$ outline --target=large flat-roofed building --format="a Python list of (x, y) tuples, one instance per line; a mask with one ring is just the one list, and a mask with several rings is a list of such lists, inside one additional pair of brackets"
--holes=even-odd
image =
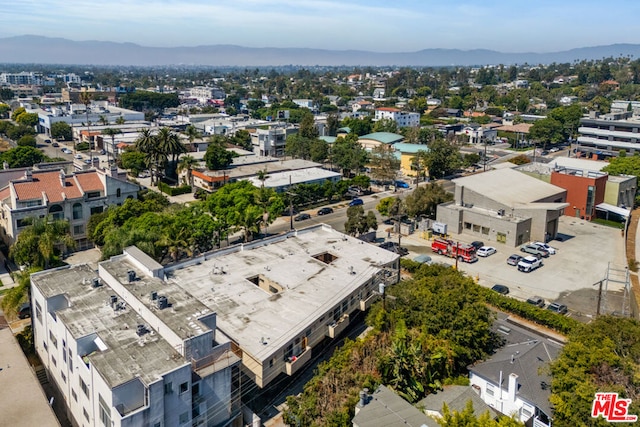
[(216, 327), (218, 332), (227, 336), (242, 352), (243, 371), (260, 387), (266, 386), (281, 374), (292, 375), (310, 360), (312, 348), (329, 338), (336, 338), (348, 325), (354, 313), (366, 310), (377, 297), (380, 283), (391, 284), (398, 282), (399, 256), (395, 254), (336, 231), (330, 227), (322, 224), (279, 236), (211, 253), (165, 269), (165, 274), (186, 293), (192, 295), (216, 315)]
[(437, 209), (437, 220), (448, 225), (449, 230), (455, 233), (466, 233), (513, 247), (534, 240), (546, 241), (555, 237), (558, 231), (559, 218), (567, 207), (565, 190), (509, 168), (504, 168), (453, 180), (455, 187), (454, 201), (439, 205)]
[(47, 370), (48, 375), (63, 397), (70, 417), (76, 425), (105, 426), (130, 426), (241, 425), (239, 401), (239, 358), (233, 353), (229, 343), (217, 343), (215, 331), (215, 313), (178, 287), (157, 277), (163, 268), (136, 248), (127, 248), (125, 254), (100, 265), (98, 273), (87, 265), (60, 268), (35, 274), (31, 276), (34, 337), (35, 348)]
[(578, 129), (579, 135), (577, 142), (579, 151), (587, 152), (600, 157), (613, 156), (617, 156), (620, 151), (623, 150), (632, 155), (640, 148), (640, 118), (627, 111), (620, 113), (612, 113), (600, 117), (593, 113), (587, 118), (582, 118)]

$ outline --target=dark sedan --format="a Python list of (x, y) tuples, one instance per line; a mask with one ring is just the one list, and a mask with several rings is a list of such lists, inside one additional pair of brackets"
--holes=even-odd
[(334, 212), (332, 208), (326, 207), (325, 207), (318, 210), (317, 215), (325, 215), (330, 214)]
[(300, 221), (307, 220), (311, 218), (311, 215), (306, 213), (301, 213), (303, 214), (300, 214), (295, 217), (294, 216), (294, 221)]

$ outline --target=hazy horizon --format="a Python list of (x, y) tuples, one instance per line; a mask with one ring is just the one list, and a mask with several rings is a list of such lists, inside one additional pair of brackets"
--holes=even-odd
[(80, 41), (128, 42), (147, 47), (190, 47), (204, 45), (234, 45), (246, 47), (303, 48), (338, 50), (360, 50), (374, 52), (412, 52), (432, 48), (468, 50), (485, 49), (508, 53), (546, 53), (576, 48), (638, 42), (640, 3), (613, 0), (606, 3), (606, 10), (621, 13), (603, 13), (603, 2), (569, 0), (562, 2), (542, 0), (532, 4), (500, 0), (487, 0), (481, 5), (465, 0), (451, 4), (398, 0), (394, 2), (375, 0), (220, 0), (212, 4), (206, 0), (115, 0), (98, 6), (92, 0), (22, 0), (4, 5), (0, 20), (0, 38), (28, 35), (34, 35)]

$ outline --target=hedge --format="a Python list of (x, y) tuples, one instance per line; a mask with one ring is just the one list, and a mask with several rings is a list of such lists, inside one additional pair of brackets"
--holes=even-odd
[(158, 185), (158, 189), (162, 192), (167, 194), (171, 196), (175, 196), (183, 194), (190, 193), (192, 190), (191, 186), (185, 185), (178, 187), (172, 187), (167, 184), (161, 181)]

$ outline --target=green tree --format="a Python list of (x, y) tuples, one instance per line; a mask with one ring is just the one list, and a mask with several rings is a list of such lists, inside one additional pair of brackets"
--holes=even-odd
[(59, 265), (61, 261), (59, 254), (67, 249), (73, 249), (77, 245), (69, 233), (69, 224), (67, 220), (53, 220), (47, 216), (43, 218), (33, 218), (30, 225), (24, 228), (20, 233), (15, 243), (11, 246), (9, 256), (18, 264), (44, 269), (48, 269), (53, 265)]
[(251, 139), (251, 134), (247, 130), (241, 129), (236, 131), (234, 135), (231, 137), (229, 142), (234, 145), (240, 146), (244, 149), (249, 151), (253, 151), (253, 147)]
[(429, 150), (426, 157), (426, 163), (431, 177), (438, 178), (442, 178), (452, 173), (459, 165), (459, 152), (458, 148), (449, 142), (442, 139), (435, 139), (429, 146)]
[(624, 157), (620, 156), (611, 158), (608, 165), (605, 166), (602, 170), (612, 175), (632, 175), (640, 178), (640, 155), (637, 153), (632, 156), (628, 156)]
[(529, 131), (529, 137), (532, 139), (542, 143), (544, 148), (547, 143), (558, 143), (564, 141), (564, 128), (562, 122), (550, 117), (548, 117), (537, 121), (532, 125)]
[(115, 128), (106, 128), (102, 130), (102, 134), (111, 137), (111, 150), (106, 150), (107, 154), (107, 160), (109, 160), (109, 154), (112, 153), (114, 157), (114, 160), (117, 160), (117, 151), (115, 141), (115, 136), (122, 133), (121, 129)]
[(137, 150), (126, 150), (120, 157), (120, 164), (122, 168), (126, 169), (131, 171), (134, 176), (136, 176), (147, 167), (147, 158), (145, 154)]
[(26, 109), (23, 107), (19, 107), (13, 111), (11, 115), (11, 119), (14, 121), (17, 121), (17, 118), (21, 115), (25, 113), (26, 113)]
[(436, 209), (439, 204), (453, 200), (453, 195), (445, 191), (443, 186), (437, 183), (430, 183), (425, 186), (418, 186), (410, 195), (406, 197), (404, 201), (406, 208), (407, 214), (412, 217), (416, 217), (424, 214), (430, 218), (435, 218)]
[(354, 134), (350, 134), (344, 137), (337, 138), (333, 145), (331, 153), (332, 159), (332, 163), (338, 166), (343, 171), (343, 175), (347, 176), (353, 171), (357, 172), (361, 170), (367, 162), (368, 157), (367, 153), (358, 141), (358, 136)]
[(32, 127), (38, 124), (39, 118), (38, 114), (36, 113), (26, 113), (25, 111), (25, 113), (18, 115), (15, 121), (19, 124)]
[(7, 88), (0, 88), (0, 100), (8, 101), (14, 98), (15, 95), (13, 91)]
[(36, 164), (41, 163), (47, 160), (47, 157), (38, 149), (31, 146), (19, 146), (8, 150), (0, 154), (0, 162), (7, 162), (9, 168), (15, 168), (30, 167)]
[(186, 170), (186, 180), (185, 184), (187, 184), (193, 187), (192, 176), (192, 171), (194, 167), (199, 163), (197, 159), (190, 155), (186, 155), (181, 157), (178, 163), (177, 168), (177, 172), (180, 173)]
[(24, 135), (17, 141), (17, 145), (20, 146), (36, 147), (37, 145), (37, 141), (34, 135)]
[(0, 119), (3, 118), (7, 118), (9, 113), (11, 109), (9, 105), (4, 103), (0, 103)]
[(385, 132), (398, 133), (398, 128), (397, 123), (392, 119), (380, 119), (374, 123), (373, 128), (373, 132)]
[(179, 156), (187, 151), (187, 149), (181, 141), (179, 135), (167, 127), (163, 127), (158, 132), (155, 138), (156, 138), (158, 149), (162, 158), (166, 159), (171, 158), (170, 162), (168, 162), (168, 175), (172, 177), (176, 177), (177, 160)]
[(305, 138), (313, 139), (318, 138), (319, 134), (318, 130), (315, 125), (314, 115), (310, 112), (307, 112), (303, 117), (300, 123), (300, 126), (298, 134)]
[(361, 206), (350, 206), (347, 210), (347, 220), (344, 225), (346, 234), (356, 236), (368, 232), (368, 231), (377, 229), (378, 224), (374, 213), (370, 211), (365, 215), (363, 207)]
[(56, 122), (51, 124), (51, 137), (58, 140), (64, 141), (73, 140), (73, 134), (71, 126), (65, 122)]
[(149, 169), (151, 177), (151, 185), (157, 182), (160, 165), (163, 165), (166, 160), (166, 155), (161, 151), (157, 140), (149, 128), (141, 129), (141, 131), (135, 142), (135, 146), (136, 150), (144, 154), (146, 167)]
[(376, 209), (381, 215), (386, 216), (391, 216), (390, 211), (391, 206), (393, 205), (396, 199), (395, 197), (387, 197), (382, 199), (381, 199), (379, 203), (377, 204)]
[(221, 137), (214, 136), (210, 138), (210, 143), (204, 156), (204, 160), (209, 170), (217, 170), (226, 169), (232, 162), (234, 157), (237, 157), (237, 153), (227, 150), (224, 145), (224, 139)]
[(392, 181), (395, 179), (400, 168), (400, 161), (396, 156), (393, 147), (390, 145), (381, 144), (372, 149), (369, 160), (369, 165), (371, 169), (371, 174), (372, 178), (385, 182)]

